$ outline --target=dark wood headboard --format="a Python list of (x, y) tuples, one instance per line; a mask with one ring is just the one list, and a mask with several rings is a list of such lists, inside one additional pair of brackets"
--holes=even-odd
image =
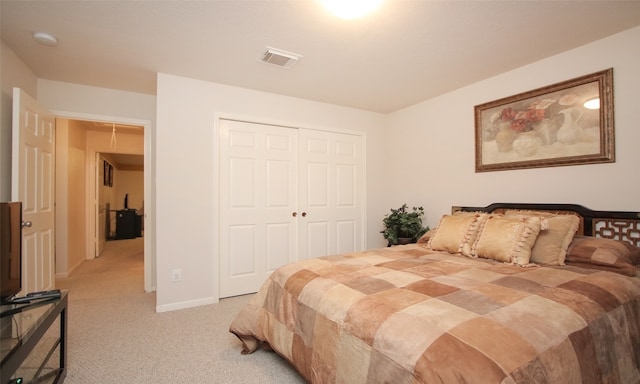
[(501, 213), (509, 209), (528, 210), (547, 211), (562, 214), (574, 214), (580, 217), (581, 221), (578, 233), (588, 236), (592, 236), (626, 241), (640, 247), (640, 212), (622, 211), (595, 211), (579, 205), (573, 204), (550, 204), (528, 203), (494, 203), (484, 207), (475, 207), (453, 206), (452, 213), (460, 211), (474, 211), (492, 213)]

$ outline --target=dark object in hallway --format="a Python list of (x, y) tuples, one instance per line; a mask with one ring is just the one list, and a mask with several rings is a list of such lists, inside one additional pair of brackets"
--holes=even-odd
[(125, 209), (116, 211), (116, 234), (114, 240), (125, 239), (132, 239), (141, 236), (141, 216), (137, 215), (135, 210)]

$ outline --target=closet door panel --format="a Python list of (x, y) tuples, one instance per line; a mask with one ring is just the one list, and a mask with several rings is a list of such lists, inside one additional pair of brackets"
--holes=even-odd
[(265, 181), (266, 203), (266, 207), (274, 209), (290, 207), (289, 206), (291, 198), (290, 193), (291, 175), (292, 171), (291, 167), (292, 165), (290, 161), (274, 160), (267, 161), (265, 171), (267, 176)]
[(296, 232), (293, 227), (293, 223), (270, 223), (266, 229), (267, 234), (266, 253), (266, 269), (269, 274), (279, 267), (290, 262), (291, 252), (289, 248), (289, 244), (296, 239), (290, 239), (291, 234)]
[(364, 249), (364, 193), (362, 136), (337, 135), (334, 142), (335, 154), (335, 195), (336, 225), (335, 229), (336, 237), (336, 253), (356, 252)]
[(357, 173), (356, 166), (352, 164), (338, 164), (336, 167), (336, 206), (343, 208), (355, 208), (357, 203), (356, 192), (356, 182)]
[(229, 207), (233, 209), (248, 208), (255, 208), (256, 200), (255, 194), (256, 170), (256, 159), (230, 158), (229, 161), (228, 180), (229, 190)]
[(306, 231), (306, 242), (301, 242), (301, 247), (305, 247), (302, 253), (304, 253), (306, 259), (330, 255), (332, 252), (330, 248), (330, 223), (326, 221), (321, 221), (307, 220), (302, 231)]
[(229, 227), (229, 253), (235, 256), (230, 259), (229, 274), (231, 278), (241, 278), (242, 276), (255, 275), (257, 271), (256, 270), (256, 227), (255, 225), (235, 225)]
[(330, 204), (329, 197), (329, 164), (313, 162), (310, 162), (306, 164), (307, 171), (305, 175), (306, 184), (302, 192), (306, 197), (306, 207), (321, 208), (328, 209)]
[(338, 254), (352, 252), (356, 251), (358, 249), (358, 245), (356, 241), (358, 238), (357, 232), (358, 228), (358, 224), (356, 220), (342, 220), (336, 222), (336, 246), (337, 248), (336, 253)]
[(300, 252), (299, 259), (306, 259), (321, 256), (362, 250), (364, 246), (364, 202), (362, 154), (362, 136), (311, 130), (300, 130), (299, 139), (300, 178), (302, 189), (300, 193), (300, 210), (307, 214), (300, 218)]
[(220, 298), (256, 292), (273, 270), (296, 259), (297, 249), (297, 232), (296, 219), (292, 214), (297, 208), (297, 133), (295, 129), (221, 119), (219, 134), (219, 166), (220, 216), (219, 220)]

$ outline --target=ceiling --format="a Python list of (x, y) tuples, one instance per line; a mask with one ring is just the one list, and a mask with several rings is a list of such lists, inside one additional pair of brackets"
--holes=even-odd
[[(110, 133), (115, 129), (116, 139), (116, 145), (119, 134), (136, 135), (144, 136), (144, 127), (142, 126), (114, 123), (91, 121), (75, 120), (78, 124), (77, 127), (89, 131), (94, 131)], [(144, 164), (144, 155), (118, 153), (117, 148), (114, 148), (113, 152), (104, 152), (109, 154), (109, 159), (116, 163), (114, 164), (119, 168), (126, 170), (143, 170)]]
[(110, 154), (111, 157), (115, 162), (118, 167), (127, 170), (143, 170), (144, 166), (144, 155), (121, 154), (117, 153), (112, 153), (114, 154)]
[[(2, 39), (39, 78), (152, 94), (156, 93), (156, 73), (160, 72), (383, 113), (388, 113), (627, 29), (640, 25), (640, 1), (414, 1), (386, 0), (381, 8), (366, 18), (348, 21), (331, 16), (315, 0), (149, 1), (43, 1), (1, 0), (0, 9)], [(300, 54), (302, 58), (290, 70), (258, 60), (268, 46)], [(52, 33), (60, 41), (57, 47), (44, 46), (31, 39), (36, 31)]]

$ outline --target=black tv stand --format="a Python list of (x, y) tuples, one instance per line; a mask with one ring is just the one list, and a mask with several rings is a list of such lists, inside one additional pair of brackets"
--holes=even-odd
[[(2, 305), (0, 311), (0, 332), (1, 342), (0, 383), (7, 383), (13, 379), (22, 378), (24, 383), (38, 382), (57, 383), (62, 383), (66, 377), (67, 345), (67, 319), (68, 291), (61, 291), (60, 297), (34, 301), (29, 303)], [(60, 332), (53, 332), (57, 326)]]

